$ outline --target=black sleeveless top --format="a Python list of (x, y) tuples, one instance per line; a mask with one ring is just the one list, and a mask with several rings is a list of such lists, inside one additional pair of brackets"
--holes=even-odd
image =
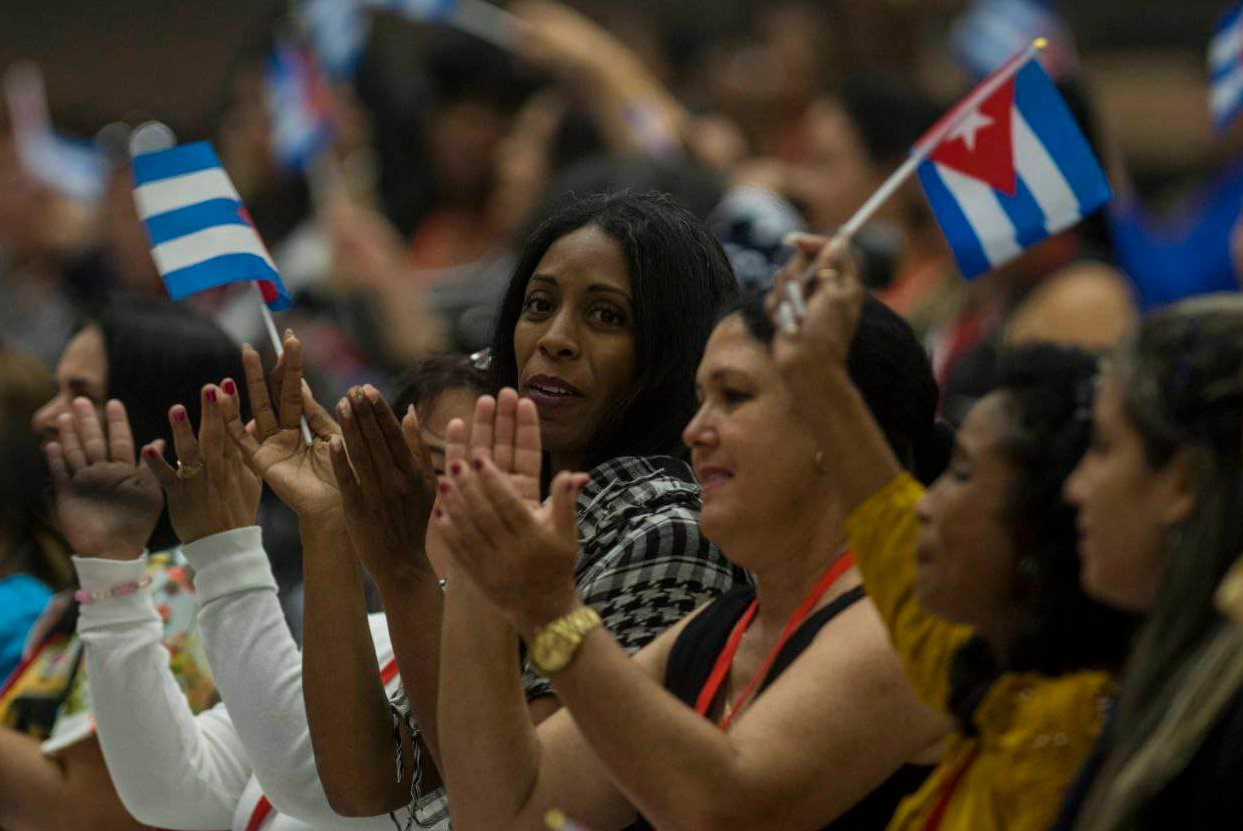
[[(748, 586), (736, 589), (718, 598), (686, 626), (671, 648), (663, 686), (689, 706), (693, 706), (733, 628), (754, 599), (754, 588)], [(858, 803), (824, 827), (822, 831), (882, 831), (887, 825), (899, 802), (920, 787), (933, 767), (904, 765)], [(865, 596), (863, 588), (857, 587), (842, 595), (806, 619), (780, 651), (769, 673), (761, 682), (755, 694), (756, 698), (802, 654), (823, 627), (835, 617)], [(629, 831), (653, 831), (653, 826), (641, 817)]]

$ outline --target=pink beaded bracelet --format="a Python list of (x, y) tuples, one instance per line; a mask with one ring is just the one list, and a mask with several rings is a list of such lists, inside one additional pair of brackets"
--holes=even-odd
[(79, 603), (84, 604), (130, 595), (142, 588), (150, 585), (153, 579), (149, 576), (145, 576), (138, 580), (122, 583), (105, 590), (92, 592), (82, 589), (76, 590), (74, 597)]

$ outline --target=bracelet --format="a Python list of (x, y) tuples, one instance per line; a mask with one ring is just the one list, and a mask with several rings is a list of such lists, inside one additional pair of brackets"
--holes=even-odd
[(81, 604), (87, 604), (103, 600), (113, 599), (119, 597), (131, 595), (140, 589), (151, 585), (152, 581), (151, 576), (145, 576), (141, 579), (122, 583), (105, 590), (91, 592), (84, 589), (78, 589), (74, 594), (74, 598)]

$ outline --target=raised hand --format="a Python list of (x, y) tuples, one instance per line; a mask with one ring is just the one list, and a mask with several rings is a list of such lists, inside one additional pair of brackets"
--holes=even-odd
[[(794, 384), (813, 383), (820, 369), (845, 366), (857, 327), (864, 297), (856, 262), (844, 240), (801, 235), (795, 242), (796, 254), (774, 279), (774, 287), (766, 299), (766, 306), (777, 329), (773, 344), (774, 358), (788, 381)], [(792, 289), (801, 294), (805, 309), (801, 322), (793, 319), (789, 297)]]
[(182, 543), (189, 543), (214, 534), (255, 524), (262, 484), (258, 476), (244, 464), (238, 447), (226, 434), (226, 418), (239, 418), (240, 405), (235, 382), (227, 378), (218, 386), (208, 384), (201, 390), (201, 421), (197, 438), (189, 422), (185, 407), (179, 404), (170, 409), (169, 417), (178, 464), (175, 469), (165, 460), (160, 447), (153, 443), (142, 448), (144, 460), (157, 477), (166, 494), (172, 527)]
[(58, 441), (50, 442), (45, 449), (56, 492), (56, 511), (63, 531), (74, 551), (83, 555), (122, 560), (135, 558), (141, 554), (159, 519), (163, 500), (155, 475), (148, 468), (136, 466), (134, 442), (124, 406), (116, 399), (108, 401), (105, 407), (106, 434), (92, 402), (80, 396), (72, 402), (71, 412), (61, 414), (57, 422)]
[(437, 526), (456, 562), (491, 601), (508, 615), (521, 632), (531, 632), (578, 605), (573, 572), (579, 549), (575, 499), (588, 480), (587, 474), (563, 472), (554, 479), (549, 500), (541, 506), (538, 501), (539, 454), (537, 410), (532, 402), (507, 389), (493, 403), (487, 396), (480, 400), (471, 439), (471, 460), (464, 459), (465, 446), (456, 440), (465, 432), (461, 422), (452, 422), (446, 438), (449, 472), (440, 486), (440, 506), (435, 510)]
[(357, 555), (377, 582), (427, 576), (431, 573), (425, 554), (425, 539), (436, 491), (436, 476), (428, 451), (421, 440), (417, 416), (411, 408), (401, 424), (378, 391), (370, 386), (352, 388), (336, 407), (343, 435), (330, 440), (330, 454), (336, 481), (343, 498), (347, 531)]
[[(252, 424), (243, 425), (239, 412), (225, 413), (225, 429), (240, 451), (242, 460), (303, 520), (342, 512), (341, 496), (336, 484), (329, 455), (329, 442), (334, 435), (340, 436), (339, 429), (314, 401), (303, 383), (300, 341), (288, 330), (283, 339), (284, 354), (272, 377), (279, 382), (279, 414), (271, 405), (259, 355), (251, 347), (244, 347), (242, 356), (253, 416)], [(314, 437), (313, 445), (307, 446), (301, 431), (301, 420), (305, 412)]]

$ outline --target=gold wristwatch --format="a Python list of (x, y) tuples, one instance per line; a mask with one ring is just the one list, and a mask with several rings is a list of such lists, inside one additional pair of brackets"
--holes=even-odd
[(539, 629), (531, 639), (529, 645), (531, 660), (536, 669), (545, 675), (561, 671), (569, 664), (585, 636), (603, 624), (598, 613), (590, 607), (582, 606)]

